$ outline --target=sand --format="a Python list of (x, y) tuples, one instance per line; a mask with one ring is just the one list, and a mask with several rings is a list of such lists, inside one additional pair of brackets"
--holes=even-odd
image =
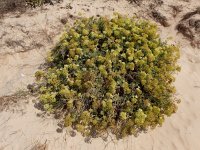
[[(178, 107), (177, 113), (166, 119), (162, 127), (158, 127), (152, 131), (151, 130), (146, 133), (142, 133), (137, 137), (130, 136), (117, 141), (110, 134), (107, 142), (100, 138), (95, 139), (91, 139), (90, 143), (85, 142), (85, 140), (78, 132), (74, 138), (70, 136), (70, 128), (65, 129), (61, 134), (56, 132), (58, 121), (51, 116), (37, 117), (42, 112), (34, 107), (34, 101), (38, 98), (31, 96), (20, 99), (17, 106), (12, 106), (8, 109), (0, 112), (0, 149), (7, 150), (23, 150), (40, 149), (33, 146), (43, 144), (43, 149), (54, 150), (146, 150), (196, 150), (200, 149), (200, 128), (200, 103), (199, 99), (200, 95), (200, 49), (192, 47), (189, 40), (182, 35), (177, 33), (176, 26), (180, 21), (182, 16), (200, 6), (200, 0), (192, 0), (188, 2), (183, 0), (166, 0), (162, 6), (157, 7), (158, 11), (165, 15), (170, 25), (169, 27), (164, 27), (157, 22), (162, 40), (170, 38), (169, 43), (180, 45), (181, 55), (179, 62), (182, 68), (181, 72), (177, 75), (177, 79), (175, 83), (177, 90), (177, 97), (182, 100)], [(91, 0), (74, 0), (76, 1), (65, 1), (59, 4), (52, 6), (47, 6), (30, 10), (23, 14), (14, 13), (6, 14), (4, 18), (0, 20), (0, 96), (12, 94), (20, 90), (25, 89), (28, 84), (34, 82), (34, 73), (45, 60), (46, 52), (51, 49), (58, 40), (60, 33), (64, 30), (64, 26), (60, 20), (66, 18), (69, 23), (73, 22), (74, 18), (79, 17), (81, 12), (82, 16), (105, 15), (110, 17), (114, 11), (129, 15), (134, 14), (155, 21), (149, 15), (151, 11), (147, 7), (153, 0), (146, 2), (139, 6), (131, 4), (124, 0), (115, 1)], [(183, 11), (177, 14), (174, 19), (173, 12), (170, 5), (183, 6)], [(72, 9), (65, 7), (71, 2)], [(70, 19), (70, 14), (73, 15)]]

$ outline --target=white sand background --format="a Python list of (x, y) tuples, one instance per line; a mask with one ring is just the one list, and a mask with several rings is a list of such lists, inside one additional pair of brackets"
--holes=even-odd
[[(148, 131), (148, 133), (142, 133), (137, 137), (130, 136), (118, 141), (109, 137), (107, 143), (100, 138), (92, 139), (90, 144), (84, 142), (84, 138), (79, 133), (74, 137), (69, 136), (69, 129), (65, 129), (61, 134), (56, 132), (58, 120), (49, 117), (41, 118), (36, 115), (40, 111), (34, 108), (33, 97), (28, 97), (25, 104), (24, 99), (19, 102), (20, 106), (1, 112), (0, 113), (0, 150), (29, 150), (37, 143), (46, 143), (48, 150), (200, 150), (200, 49), (191, 47), (190, 42), (175, 30), (175, 27), (183, 15), (193, 10), (200, 5), (200, 0), (192, 0), (188, 2), (183, 0), (165, 0), (163, 5), (158, 9), (169, 19), (170, 27), (163, 27), (158, 24), (159, 29), (162, 39), (169, 37), (174, 38), (168, 42), (180, 45), (181, 55), (179, 62), (183, 70), (177, 75), (177, 79), (175, 83), (177, 90), (177, 97), (182, 100), (178, 107), (177, 113), (166, 119), (162, 127), (158, 127), (152, 131)], [(84, 16), (103, 15), (111, 16), (113, 11), (125, 14), (132, 15), (135, 13), (139, 16), (152, 19), (148, 17), (148, 12), (146, 7), (139, 7), (124, 0), (115, 1), (91, 0), (77, 0), (73, 1), (68, 1), (52, 6), (44, 6), (42, 10), (39, 8), (33, 10), (29, 10), (25, 13), (21, 15), (17, 14), (7, 14), (0, 22), (0, 96), (11, 94), (21, 89), (25, 89), (28, 83), (34, 83), (34, 73), (43, 62), (47, 52), (58, 40), (59, 35), (63, 30), (64, 26), (60, 22), (61, 18), (68, 17), (68, 22), (72, 22), (73, 18), (69, 19), (69, 13), (77, 17), (80, 11)], [(176, 18), (172, 18), (172, 11), (168, 5), (183, 5), (183, 11), (178, 14)], [(65, 5), (71, 2), (72, 9), (67, 9)]]

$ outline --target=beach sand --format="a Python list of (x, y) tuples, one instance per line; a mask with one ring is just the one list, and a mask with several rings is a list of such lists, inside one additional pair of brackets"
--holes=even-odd
[[(62, 133), (56, 132), (58, 121), (51, 116), (37, 116), (42, 112), (34, 107), (34, 102), (38, 99), (33, 96), (27, 96), (17, 99), (17, 102), (13, 104), (7, 109), (0, 111), (0, 150), (36, 150), (41, 149), (56, 150), (199, 150), (200, 148), (200, 90), (200, 49), (191, 46), (190, 40), (185, 37), (180, 33), (177, 33), (176, 26), (184, 15), (189, 12), (194, 11), (200, 4), (200, 0), (183, 1), (185, 0), (166, 0), (162, 5), (157, 7), (158, 11), (165, 15), (170, 26), (164, 27), (157, 22), (160, 34), (163, 41), (168, 39), (168, 43), (179, 45), (181, 54), (179, 62), (182, 69), (177, 75), (175, 85), (177, 89), (177, 97), (181, 99), (181, 103), (179, 104), (177, 113), (166, 119), (162, 127), (158, 127), (154, 130), (150, 130), (146, 133), (141, 133), (138, 137), (130, 136), (120, 140), (116, 140), (111, 134), (105, 142), (102, 138), (91, 139), (89, 144), (78, 132), (75, 137), (70, 136), (70, 128), (64, 129)], [(130, 16), (134, 15), (155, 21), (150, 15), (151, 11), (148, 7), (152, 0), (145, 2), (140, 6), (128, 2), (124, 0), (112, 1), (94, 0), (86, 0), (64, 1), (64, 2), (50, 6), (43, 6), (43, 8), (37, 8), (26, 12), (22, 14), (16, 13), (7, 13), (0, 21), (0, 96), (10, 95), (21, 90), (26, 89), (26, 86), (34, 82), (34, 73), (45, 60), (46, 54), (55, 44), (58, 40), (60, 35), (64, 29), (63, 25), (61, 19), (71, 24), (75, 18), (82, 16), (86, 17), (100, 15), (111, 17), (114, 11)], [(172, 5), (182, 7), (182, 11), (178, 13), (174, 16)], [(200, 39), (197, 34), (195, 39)], [(69, 2), (72, 8), (69, 8)], [(40, 148), (36, 146), (42, 145)]]

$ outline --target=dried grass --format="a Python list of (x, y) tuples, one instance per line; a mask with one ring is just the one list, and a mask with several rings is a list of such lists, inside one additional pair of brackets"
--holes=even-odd
[(39, 143), (41, 142), (36, 142), (35, 145), (29, 150), (48, 150), (48, 147), (47, 142), (46, 140), (44, 144)]
[(17, 105), (21, 100), (26, 98), (29, 94), (29, 92), (25, 91), (19, 91), (15, 93), (15, 94), (7, 96), (4, 96), (0, 97), (0, 112), (5, 111), (3, 110), (8, 110), (9, 108), (13, 106), (13, 107)]

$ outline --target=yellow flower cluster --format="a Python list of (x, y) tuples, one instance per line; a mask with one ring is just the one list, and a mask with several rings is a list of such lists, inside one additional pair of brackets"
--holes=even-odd
[(35, 74), (40, 86), (40, 98), (46, 110), (52, 112), (58, 109), (62, 110), (65, 115), (65, 126), (70, 126), (86, 136), (97, 136), (109, 129), (114, 134), (118, 137), (122, 137), (127, 135), (136, 134), (140, 131), (148, 129), (149, 127), (154, 128), (158, 125), (162, 125), (165, 115), (169, 116), (176, 111), (175, 99), (174, 95), (175, 89), (173, 85), (174, 79), (173, 74), (180, 70), (177, 61), (179, 57), (179, 49), (173, 45), (168, 45), (160, 39), (157, 33), (157, 26), (147, 21), (118, 15), (111, 19), (103, 17), (95, 18), (94, 17), (77, 20), (74, 25), (63, 34), (60, 41), (52, 51), (48, 59), (48, 68), (44, 71), (39, 71)]

